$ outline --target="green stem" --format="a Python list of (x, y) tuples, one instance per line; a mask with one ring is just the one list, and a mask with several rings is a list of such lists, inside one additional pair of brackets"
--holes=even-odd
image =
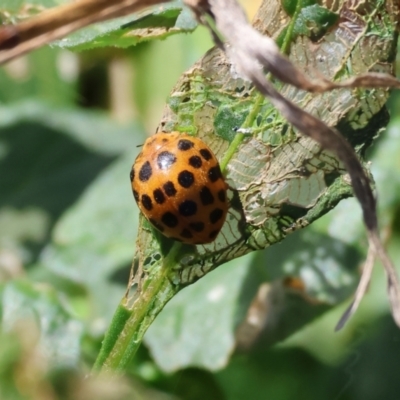
[[(224, 173), (229, 162), (232, 157), (237, 150), (237, 149), (247, 135), (241, 133), (237, 133), (235, 137), (230, 144), (224, 156), (220, 162), (221, 171)], [(287, 54), (289, 50), (292, 37), (293, 31), (297, 17), (301, 10), (303, 6), (302, 1), (298, 1), (296, 9), (292, 18), (289, 24), (285, 37), (281, 46), (280, 47), (283, 53)], [(265, 99), (264, 95), (258, 93), (255, 98), (253, 106), (251, 110), (241, 127), (245, 129), (252, 126), (259, 113)], [(270, 75), (269, 73), (265, 79), (270, 79)]]
[(296, 21), (304, 5), (302, 0), (299, 0), (297, 3), (296, 8), (292, 16), (287, 28), (284, 39), (280, 47), (281, 52), (285, 54), (288, 54), (290, 47), (291, 42), (293, 37), (293, 33)]
[(127, 368), (137, 351), (142, 341), (144, 334), (159, 313), (173, 296), (179, 291), (179, 285), (173, 285), (168, 278), (168, 273), (173, 265), (176, 265), (176, 256), (180, 253), (182, 245), (178, 242), (175, 242), (170, 251), (164, 260), (162, 267), (153, 274), (150, 273), (143, 283), (141, 291), (134, 302), (132, 308), (128, 308), (126, 297), (122, 299), (118, 307), (102, 344), (102, 347), (93, 368), (94, 371), (120, 372)]
[[(247, 135), (241, 133), (237, 133), (232, 141), (229, 146), (224, 156), (220, 162), (221, 171), (224, 172), (230, 160), (236, 151), (238, 147), (242, 142)], [(258, 93), (256, 96), (254, 104), (251, 111), (242, 125), (241, 128), (247, 128), (251, 127), (259, 112), (264, 100), (264, 96)]]

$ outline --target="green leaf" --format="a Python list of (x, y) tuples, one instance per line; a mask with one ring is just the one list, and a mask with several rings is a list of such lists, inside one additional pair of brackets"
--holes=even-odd
[(238, 323), (243, 317), (247, 307), (257, 288), (257, 281), (250, 270), (253, 255), (248, 255), (239, 260), (235, 260), (222, 266), (193, 285), (180, 292), (170, 301), (151, 326), (145, 336), (145, 341), (157, 363), (163, 370), (169, 372), (186, 367), (191, 366), (215, 370), (225, 366), (235, 345), (234, 333)]
[(236, 135), (236, 130), (241, 127), (246, 118), (247, 114), (250, 112), (248, 107), (241, 110), (233, 109), (233, 111), (229, 105), (225, 105), (220, 107), (214, 118), (214, 125), (215, 133), (230, 142), (233, 140)]
[(289, 0), (283, 2), (283, 6), (288, 14), (295, 19), (291, 23), (292, 26), (285, 27), (279, 35), (276, 41), (281, 46), (289, 31), (292, 42), (300, 35), (310, 37), (313, 41), (317, 41), (325, 35), (337, 22), (339, 18), (339, 15), (325, 7), (315, 4), (314, 0)]
[(269, 282), (283, 281), (287, 277), (300, 279), (304, 284), (304, 291), (299, 291), (309, 300), (303, 301), (300, 296), (288, 298), (282, 291), (282, 304), (279, 303), (279, 296), (273, 302), (274, 311), (270, 310), (272, 324), (268, 324), (263, 333), (263, 343), (269, 346), (278, 340), (282, 340), (296, 330), (322, 313), (326, 309), (317, 305), (338, 304), (352, 293), (359, 279), (357, 266), (361, 259), (361, 254), (352, 246), (318, 232), (310, 226), (307, 230), (296, 232), (279, 245), (273, 246), (260, 253), (246, 256), (228, 263), (177, 294), (164, 309), (145, 335), (145, 341), (157, 363), (164, 370), (169, 372), (188, 367), (198, 367), (214, 370), (220, 369), (226, 365), (236, 345), (235, 339), (238, 323), (242, 321), (250, 300), (255, 294), (259, 285), (264, 279)]
[[(33, 256), (48, 238), (52, 226), (59, 216), (77, 200), (90, 182), (120, 154), (130, 145), (132, 138), (131, 133), (138, 129), (133, 126), (119, 126), (100, 113), (53, 108), (36, 102), (25, 102), (17, 104), (0, 107), (0, 173), (2, 177), (0, 199), (0, 241), (9, 243), (29, 251)], [(126, 175), (130, 170), (128, 165)], [(129, 179), (126, 185), (129, 187)]]
[(253, 400), (278, 399), (290, 399), (294, 398), (309, 399), (332, 398), (328, 396), (318, 396), (318, 392), (315, 396), (315, 387), (322, 382), (326, 385), (326, 381), (322, 379), (327, 371), (328, 367), (320, 364), (306, 353), (298, 350), (286, 351), (281, 351), (274, 350), (266, 352), (257, 351), (249, 356), (234, 357), (234, 359), (226, 369), (217, 373), (215, 377), (217, 381), (221, 386), (226, 399), (242, 399), (249, 398)]
[(146, 41), (165, 38), (173, 34), (192, 31), (196, 28), (197, 23), (189, 9), (183, 5), (183, 0), (176, 0), (171, 2), (153, 7), (148, 11), (134, 14), (124, 17), (92, 25), (73, 34), (68, 37), (54, 43), (55, 45), (65, 48), (72, 48), (75, 50), (81, 50), (109, 46), (125, 48)]
[[(128, 282), (129, 270), (124, 268), (131, 264), (135, 248), (135, 238), (137, 230), (139, 212), (133, 198), (129, 177), (129, 172), (136, 155), (134, 151), (130, 151), (113, 163), (98, 176), (85, 191), (78, 201), (61, 217), (55, 226), (51, 242), (41, 254), (40, 261), (47, 268), (58, 275), (83, 285), (90, 294), (92, 307), (89, 314), (92, 321), (100, 317), (104, 329), (123, 294), (123, 289), (120, 284), (113, 283), (111, 277), (122, 268), (125, 272), (124, 283)], [(139, 149), (133, 146), (137, 153)]]
[(293, 33), (296, 35), (303, 35), (311, 37), (314, 39), (320, 37), (326, 33), (328, 29), (336, 23), (339, 17), (336, 13), (334, 13), (326, 8), (316, 4), (313, 5), (309, 6), (302, 9), (296, 20)]
[(38, 340), (37, 342), (38, 350), (45, 359), (55, 367), (67, 367), (78, 366), (80, 359), (80, 343), (83, 332), (83, 327), (82, 323), (72, 317), (63, 304), (56, 291), (49, 287), (42, 286), (25, 281), (15, 281), (6, 285), (2, 291), (2, 323), (3, 329), (7, 332), (20, 329), (29, 328), (32, 335), (37, 329)]
[[(355, 247), (339, 239), (335, 239), (320, 231), (318, 232), (311, 226), (305, 230), (296, 232), (286, 238), (285, 241), (264, 251), (258, 261), (265, 266), (265, 272), (269, 280), (283, 279), (281, 277), (292, 277), (300, 279), (304, 283), (306, 294), (316, 301), (328, 304), (337, 304), (352, 294), (359, 279), (357, 265), (362, 261), (363, 256)], [(321, 219), (331, 220), (331, 215)]]

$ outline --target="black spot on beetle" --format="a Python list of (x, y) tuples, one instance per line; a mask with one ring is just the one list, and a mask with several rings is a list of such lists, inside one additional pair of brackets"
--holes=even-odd
[(165, 201), (165, 196), (161, 189), (155, 189), (153, 192), (153, 196), (156, 203), (159, 204), (163, 204)]
[(181, 233), (180, 234), (181, 237), (188, 239), (193, 238), (193, 236), (191, 232), (187, 229), (183, 229)]
[(134, 179), (135, 175), (134, 168), (132, 168), (130, 172), (130, 181), (132, 182)]
[(197, 232), (202, 232), (204, 230), (205, 226), (206, 225), (202, 222), (193, 222), (189, 224), (189, 225), (191, 229)]
[(213, 224), (217, 223), (222, 217), (223, 215), (223, 210), (218, 208), (216, 208), (210, 213), (209, 218), (210, 222)]
[(195, 155), (196, 156), (191, 156), (189, 159), (189, 164), (194, 168), (201, 168), (202, 164), (202, 161), (200, 157)]
[(181, 186), (185, 188), (189, 188), (194, 182), (194, 175), (190, 171), (184, 170), (185, 171), (181, 171), (178, 175), (178, 181)]
[(163, 185), (163, 188), (165, 192), (168, 197), (174, 197), (177, 192), (173, 183), (174, 182), (168, 181)]
[(162, 151), (164, 152), (159, 153), (157, 157), (157, 161), (158, 167), (162, 170), (166, 170), (170, 168), (177, 160), (176, 156), (172, 153), (167, 151)]
[(143, 194), (141, 198), (141, 201), (144, 208), (149, 211), (152, 210), (153, 207), (151, 198), (148, 195), (144, 194)]
[(223, 189), (221, 189), (218, 193), (218, 197), (221, 202), (225, 202), (226, 198), (226, 191)]
[(152, 168), (149, 161), (146, 161), (142, 166), (139, 172), (139, 179), (141, 182), (145, 182), (149, 180), (152, 175)]
[(201, 148), (200, 153), (205, 160), (208, 161), (212, 158), (212, 156), (211, 152), (207, 149), (202, 149)]
[(215, 182), (219, 179), (222, 178), (222, 174), (219, 165), (217, 165), (215, 166), (210, 168), (208, 172), (208, 176), (211, 182)]
[(154, 219), (150, 218), (149, 221), (153, 226), (161, 232), (163, 232), (164, 231), (164, 227), (156, 221)]
[(186, 151), (190, 149), (194, 146), (194, 143), (192, 141), (185, 139), (180, 139), (177, 146), (179, 150)]
[(178, 219), (175, 215), (170, 212), (165, 212), (161, 218), (161, 220), (167, 227), (172, 228), (176, 227), (178, 224)]
[(213, 239), (218, 235), (219, 231), (220, 230), (213, 230), (215, 231), (211, 231), (209, 235), (209, 238), (212, 239)]
[(189, 200), (184, 200), (179, 206), (179, 214), (186, 217), (192, 216), (196, 214), (197, 210), (197, 205), (195, 201)]
[(212, 194), (210, 190), (207, 186), (203, 186), (199, 193), (202, 205), (206, 206), (207, 205), (213, 204), (214, 200), (214, 196)]
[(133, 194), (136, 201), (137, 202), (139, 202), (139, 193), (135, 190), (133, 190)]

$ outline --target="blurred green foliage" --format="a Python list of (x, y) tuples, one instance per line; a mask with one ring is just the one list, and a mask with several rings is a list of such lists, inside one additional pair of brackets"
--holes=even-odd
[[(378, 398), (397, 400), (400, 392), (400, 333), (389, 316), (383, 272), (376, 268), (373, 284), (357, 315), (341, 333), (332, 333), (341, 311), (336, 308), (273, 348), (261, 337), (250, 350), (235, 351), (238, 327), (261, 283), (275, 280), (274, 271), (284, 269), (289, 276), (299, 276), (316, 266), (321, 273), (311, 277), (321, 289), (321, 301), (329, 303), (334, 293), (326, 290), (326, 286), (340, 290), (355, 283), (335, 276), (337, 265), (355, 269), (365, 255), (366, 241), (359, 208), (354, 199), (345, 200), (334, 210), (311, 226), (269, 249), (228, 263), (177, 295), (167, 306), (148, 332), (145, 343), (125, 378), (84, 380), (98, 352), (102, 336), (125, 289), (135, 245), (138, 217), (128, 178), (130, 167), (146, 136), (154, 131), (166, 97), (177, 77), (211, 46), (207, 32), (199, 27), (193, 34), (170, 36), (167, 41), (143, 43), (126, 50), (110, 49), (73, 53), (61, 48), (42, 49), (5, 66), (0, 72), (0, 362), (0, 399), (188, 399), (240, 399), (374, 400)], [(396, 265), (400, 265), (400, 94), (394, 92), (390, 101), (391, 123), (369, 153), (377, 188), (382, 231)], [(292, 301), (305, 301), (295, 293)]]

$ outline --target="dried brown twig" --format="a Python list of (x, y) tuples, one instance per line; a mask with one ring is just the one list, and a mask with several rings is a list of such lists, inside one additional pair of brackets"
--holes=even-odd
[(145, 8), (156, 4), (168, 2), (170, 0), (81, 0), (76, 2), (45, 11), (37, 16), (13, 26), (7, 26), (0, 28), (0, 65), (51, 42), (55, 40), (60, 39), (78, 30), (91, 24), (119, 17), (139, 11)]
[[(209, 27), (216, 44), (226, 52), (239, 75), (252, 82), (257, 89), (268, 98), (286, 119), (304, 135), (312, 138), (324, 148), (333, 152), (344, 164), (350, 176), (354, 192), (362, 208), (364, 221), (368, 232), (369, 251), (364, 267), (362, 276), (353, 301), (336, 326), (336, 330), (341, 329), (349, 318), (356, 310), (368, 286), (376, 256), (379, 257), (386, 271), (388, 283), (388, 294), (395, 323), (400, 327), (400, 283), (395, 269), (384, 248), (378, 232), (378, 223), (376, 211), (376, 202), (367, 176), (353, 149), (344, 137), (338, 132), (282, 96), (265, 77), (264, 68), (282, 81), (300, 89), (316, 92), (322, 92), (342, 87), (350, 88), (357, 87), (400, 87), (400, 82), (389, 74), (369, 73), (337, 83), (323, 78), (312, 82), (284, 56), (280, 52), (274, 41), (256, 31), (247, 21), (244, 12), (235, 0), (185, 0), (186, 4), (191, 7), (200, 20)], [(217, 33), (204, 16), (209, 16), (214, 20), (218, 30), (227, 40), (229, 45), (222, 42)]]

